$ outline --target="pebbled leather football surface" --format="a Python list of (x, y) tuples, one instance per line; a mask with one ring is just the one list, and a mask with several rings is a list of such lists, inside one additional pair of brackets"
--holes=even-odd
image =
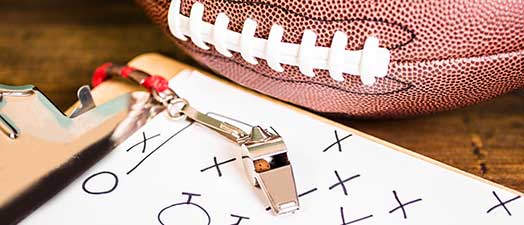
[[(364, 118), (395, 118), (423, 114), (460, 107), (482, 101), (524, 86), (524, 1), (518, 1), (395, 1), (391, 0), (377, 2), (373, 1), (295, 0), (286, 1), (266, 0), (201, 0), (205, 8), (202, 20), (213, 24), (218, 13), (224, 13), (231, 19), (227, 29), (241, 33), (245, 19), (250, 18), (257, 21), (256, 37), (267, 39), (272, 25), (277, 24), (283, 26), (285, 31), (282, 41), (299, 44), (304, 30), (311, 29), (318, 35), (316, 46), (329, 47), (335, 31), (344, 31), (348, 36), (347, 50), (361, 50), (367, 36), (374, 35), (380, 40), (380, 46), (390, 49), (391, 57), (387, 75), (370, 86), (364, 85), (356, 75), (344, 74), (345, 81), (332, 80), (327, 70), (314, 69), (316, 76), (310, 77), (303, 75), (296, 66), (284, 65), (284, 73), (272, 70), (262, 58), (256, 66), (248, 63), (236, 52), (229, 58), (218, 53), (212, 46), (210, 50), (204, 50), (196, 46), (190, 41), (182, 41), (173, 37), (170, 32), (167, 21), (168, 10), (171, 0), (136, 0), (151, 18), (182, 48), (200, 62), (219, 73), (240, 84), (280, 99), (324, 113), (333, 113)], [(181, 15), (189, 16), (194, 0), (182, 0), (180, 10)]]

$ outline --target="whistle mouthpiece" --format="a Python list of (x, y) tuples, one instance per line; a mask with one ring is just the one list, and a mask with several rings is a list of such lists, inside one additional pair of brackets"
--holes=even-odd
[(283, 140), (278, 134), (274, 134), (258, 126), (252, 128), (249, 140), (242, 145), (243, 153), (243, 162), (248, 178), (254, 186), (262, 190), (268, 201), (274, 214), (279, 215), (296, 212), (299, 208), (299, 202), (296, 189), (296, 185), (291, 164), (287, 155), (287, 148)]

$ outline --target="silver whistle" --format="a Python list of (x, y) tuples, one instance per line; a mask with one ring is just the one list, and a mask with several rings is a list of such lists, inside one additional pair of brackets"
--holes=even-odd
[[(299, 202), (297, 194), (295, 181), (292, 167), (287, 155), (287, 148), (281, 136), (270, 132), (258, 126), (252, 127), (251, 133), (247, 133), (241, 129), (229, 124), (199, 112), (192, 107), (184, 99), (178, 99), (176, 103), (182, 103), (172, 115), (183, 115), (201, 124), (214, 130), (228, 139), (240, 145), (242, 149), (242, 158), (244, 167), (246, 174), (252, 185), (262, 190), (268, 201), (274, 214), (279, 215), (294, 212), (299, 209)], [(170, 107), (168, 107), (168, 112), (170, 111)]]
[(152, 96), (146, 92), (134, 92), (122, 95), (103, 104), (95, 107), (89, 88), (85, 86), (78, 91), (80, 106), (69, 116), (65, 115), (48, 100), (46, 96), (33, 86), (15, 86), (0, 85), (0, 159), (0, 217), (5, 224), (14, 224), (50, 198), (104, 155), (128, 137), (155, 115), (166, 109), (163, 105), (154, 103)]
[(294, 212), (299, 209), (299, 203), (297, 195), (296, 186), (292, 167), (288, 159), (287, 152), (287, 148), (282, 138), (277, 134), (273, 134), (258, 126), (253, 127), (249, 138), (246, 142), (242, 144), (242, 157), (245, 170), (254, 186), (262, 189), (271, 206), (272, 211), (278, 215)]

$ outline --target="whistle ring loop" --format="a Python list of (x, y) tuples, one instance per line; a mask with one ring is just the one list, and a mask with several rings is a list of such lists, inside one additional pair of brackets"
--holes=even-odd
[(167, 102), (167, 114), (170, 119), (176, 120), (185, 119), (186, 115), (184, 114), (183, 109), (188, 106), (189, 106), (189, 102), (186, 99), (182, 98), (173, 98)]

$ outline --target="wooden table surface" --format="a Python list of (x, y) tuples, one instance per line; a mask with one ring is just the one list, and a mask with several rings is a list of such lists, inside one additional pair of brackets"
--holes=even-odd
[[(198, 65), (175, 47), (159, 29), (149, 21), (139, 7), (130, 1), (114, 0), (84, 0), (80, 1), (60, 0), (39, 1), (19, 0), (4, 0), (0, 7), (0, 83), (13, 85), (34, 84), (46, 93), (61, 109), (65, 109), (75, 101), (76, 88), (84, 84), (88, 84), (92, 70), (105, 61), (125, 62), (137, 55), (147, 52), (158, 52), (193, 65)], [(348, 125), (435, 159), (518, 190), (524, 192), (524, 90), (520, 90), (471, 107), (414, 118), (398, 120), (368, 120), (336, 119)]]

